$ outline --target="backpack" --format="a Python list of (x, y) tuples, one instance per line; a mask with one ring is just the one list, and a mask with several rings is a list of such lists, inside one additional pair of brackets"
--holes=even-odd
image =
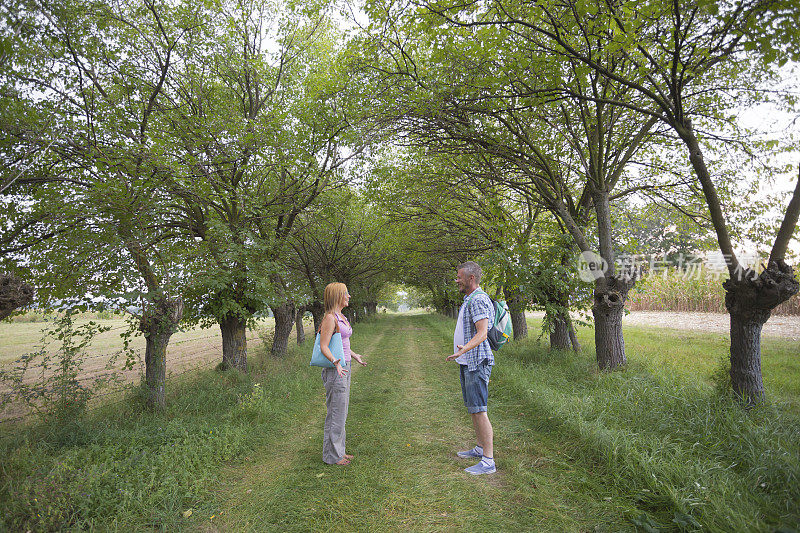
[[(487, 336), (490, 346), (493, 351), (497, 351), (510, 339), (513, 332), (513, 328), (510, 318), (509, 309), (505, 301), (501, 300), (495, 300), (490, 297), (492, 303), (495, 311), (494, 321), (490, 325), (488, 329)], [(467, 305), (473, 296), (476, 291), (468, 298)], [(486, 294), (483, 290), (481, 293)]]

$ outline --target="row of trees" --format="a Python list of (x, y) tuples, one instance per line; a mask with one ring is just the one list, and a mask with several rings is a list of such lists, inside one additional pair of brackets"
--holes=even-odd
[[(616, 261), (611, 204), (633, 193), (667, 201), (686, 215), (700, 206), (727, 261), (726, 305), (731, 317), (731, 382), (736, 393), (751, 402), (763, 397), (760, 367), (760, 332), (772, 309), (798, 292), (798, 285), (786, 260), (787, 244), (794, 234), (800, 209), (800, 182), (773, 234), (766, 267), (758, 273), (739, 262), (732, 243), (730, 221), (738, 216), (731, 203), (743, 161), (729, 153), (757, 147), (737, 125), (734, 104), (761, 102), (781, 65), (798, 54), (788, 46), (796, 35), (798, 10), (787, 3), (744, 0), (727, 3), (697, 0), (593, 3), (574, 0), (529, 3), (500, 0), (478, 3), (427, 1), (412, 5), (377, 0), (367, 4), (373, 23), (364, 42), (392, 94), (384, 115), (409, 144), (437, 154), (464, 175), (478, 179), (476, 189), (493, 196), (510, 194), (545, 212), (569, 242), (561, 241), (562, 258), (597, 249), (608, 269), (596, 279), (591, 302), (599, 367), (610, 370), (626, 363), (621, 323), (627, 293), (635, 282), (635, 275)], [(569, 282), (548, 290), (548, 297), (566, 304), (570, 299)], [(793, 106), (795, 98), (788, 92), (783, 100)], [(554, 312), (554, 324), (567, 317)]]
[[(139, 303), (151, 404), (163, 406), (166, 347), (180, 322), (220, 325), (225, 367), (247, 370), (245, 330), (249, 321), (270, 308), (276, 324), (272, 355), (285, 353), (293, 322), (307, 310), (320, 322), (322, 289), (329, 281), (345, 281), (354, 297), (352, 319), (375, 311), (382, 293), (398, 281), (425, 293), (429, 304), (452, 317), (461, 301), (452, 281), (457, 263), (479, 257), (487, 268), (487, 288), (509, 301), (516, 338), (526, 335), (525, 309), (544, 308), (552, 347), (579, 349), (569, 311), (591, 308), (599, 368), (612, 370), (626, 363), (621, 316), (636, 273), (619, 260), (632, 198), (657, 204), (689, 236), (714, 236), (730, 271), (726, 302), (731, 315), (731, 380), (735, 391), (750, 402), (762, 398), (759, 333), (771, 310), (799, 290), (785, 255), (800, 212), (800, 184), (775, 225), (767, 266), (760, 273), (740, 265), (731, 243), (745, 225), (752, 186), (741, 179), (741, 168), (758, 169), (753, 154), (780, 150), (775, 141), (757, 142), (736, 124), (735, 105), (767, 99), (784, 57), (791, 57), (798, 12), (789, 3), (742, 0), (725, 4), (704, 0), (593, 3), (565, 0), (529, 4), (503, 0), (477, 3), (369, 1), (363, 7), (370, 24), (343, 33), (330, 5), (254, 0), (208, 4), (143, 1), (47, 3), (19, 0), (7, 9), (2, 45), (2, 141), (4, 210), (0, 244), (5, 269), (36, 287), (39, 303), (94, 294)], [(576, 276), (575, 255), (596, 249), (608, 267), (590, 286)], [(783, 92), (781, 102), (793, 107), (791, 92)]]
[[(365, 225), (357, 196), (342, 189), (347, 166), (371, 141), (357, 89), (342, 55), (340, 35), (318, 8), (261, 2), (226, 2), (215, 4), (124, 2), (17, 3), (7, 14), (14, 32), (6, 35), (3, 77), (3, 150), (10, 172), (4, 176), (4, 258), (22, 278), (34, 282), (39, 304), (104, 295), (124, 307), (138, 307), (139, 328), (146, 338), (146, 378), (152, 406), (163, 406), (166, 352), (170, 337), (181, 322), (220, 325), (223, 339), (223, 366), (247, 370), (246, 326), (269, 306), (277, 324), (272, 354), (284, 354), (298, 306), (320, 309), (321, 286), (345, 272), (349, 281), (365, 286), (364, 302), (376, 291), (378, 273), (374, 267), (353, 271), (345, 256), (325, 257), (327, 243), (311, 237), (329, 230), (341, 211), (349, 227), (338, 234), (343, 246), (375, 263), (381, 253), (370, 248), (376, 238)], [(326, 192), (331, 192), (325, 208), (316, 207)]]

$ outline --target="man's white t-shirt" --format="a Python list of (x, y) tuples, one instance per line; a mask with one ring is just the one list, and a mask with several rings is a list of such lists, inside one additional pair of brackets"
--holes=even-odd
[[(460, 308), (454, 335), (454, 342), (453, 353), (455, 353), (459, 350), (458, 346), (464, 346), (467, 342), (464, 336), (463, 320), (466, 306), (466, 300)], [(461, 365), (468, 365), (466, 353), (464, 353), (454, 360)]]

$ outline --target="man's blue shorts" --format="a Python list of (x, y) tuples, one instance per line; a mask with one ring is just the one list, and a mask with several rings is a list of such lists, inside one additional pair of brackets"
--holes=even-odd
[(492, 366), (488, 364), (488, 359), (483, 359), (475, 371), (469, 371), (467, 365), (460, 365), (460, 378), (464, 403), (467, 408), (468, 412), (472, 414), (487, 411), (488, 395), (488, 384), (492, 370)]

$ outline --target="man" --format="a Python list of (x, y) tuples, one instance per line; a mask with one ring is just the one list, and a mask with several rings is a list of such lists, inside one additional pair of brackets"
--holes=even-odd
[(492, 473), (496, 471), (493, 454), (493, 430), (487, 414), (488, 384), (494, 360), (487, 336), (490, 319), (494, 320), (494, 307), (488, 295), (480, 289), (479, 284), (482, 273), (480, 266), (471, 260), (458, 267), (456, 281), (460, 292), (465, 295), (459, 314), (454, 335), (454, 353), (446, 358), (447, 361), (456, 361), (460, 367), (460, 378), (464, 403), (471, 416), (477, 439), (477, 444), (472, 450), (457, 452), (459, 458), (480, 458), (480, 462), (464, 470), (469, 473), (475, 475)]

